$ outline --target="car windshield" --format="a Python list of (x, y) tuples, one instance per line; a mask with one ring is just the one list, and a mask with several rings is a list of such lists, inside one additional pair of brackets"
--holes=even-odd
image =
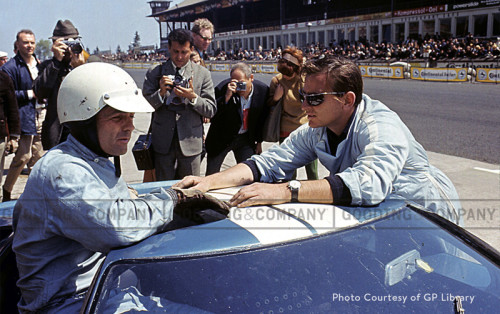
[(459, 298), (464, 309), (473, 312), (496, 312), (500, 306), (500, 269), (468, 246), (413, 210), (407, 208), (384, 218), (350, 229), (283, 244), (232, 252), (190, 257), (121, 261), (110, 266), (98, 293), (97, 312), (111, 312), (133, 310), (159, 310), (168, 312), (263, 313), (305, 312), (312, 313), (337, 312), (392, 312), (396, 311), (427, 312), (452, 312)]

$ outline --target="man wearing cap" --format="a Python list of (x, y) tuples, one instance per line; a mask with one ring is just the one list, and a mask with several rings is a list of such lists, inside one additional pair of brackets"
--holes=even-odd
[(42, 142), (44, 150), (48, 150), (66, 139), (70, 131), (61, 125), (57, 116), (57, 99), (59, 87), (63, 79), (70, 71), (86, 62), (86, 53), (82, 48), (79, 33), (70, 20), (59, 20), (56, 25), (51, 38), (53, 42), (52, 48), (53, 58), (42, 63), (40, 69), (40, 74), (34, 83), (33, 87), (36, 95), (40, 98), (48, 99), (46, 116), (42, 126)]
[(8, 60), (8, 56), (7, 52), (1, 51), (0, 52), (0, 67), (4, 65)]
[[(206, 207), (227, 213), (227, 205), (199, 192), (159, 188), (144, 196), (138, 198), (131, 195), (120, 173), (119, 157), (127, 152), (127, 145), (134, 129), (133, 120), (135, 112), (150, 112), (154, 110), (144, 98), (130, 75), (117, 66), (105, 63), (96, 62), (83, 65), (70, 72), (61, 85), (58, 97), (58, 115), (61, 122), (69, 127), (70, 133), (66, 141), (50, 151), (34, 166), (24, 192), (15, 205), (13, 217), (14, 237), (12, 246), (16, 256), (20, 279), (17, 284), (23, 294), (17, 306), (21, 312), (60, 313), (77, 313), (82, 306), (84, 297), (98, 269), (111, 249), (132, 244), (173, 226), (169, 223), (176, 217), (173, 213), (182, 215), (202, 201)], [(109, 157), (114, 157), (114, 163), (110, 162)]]
[(34, 54), (36, 45), (35, 36), (31, 30), (23, 29), (17, 33), (15, 46), (17, 50), (16, 56), (3, 65), (1, 69), (9, 75), (13, 82), (17, 101), (19, 109), (19, 115), (21, 127), (21, 131), (18, 148), (10, 166), (3, 188), (3, 197), (2, 201), (7, 201), (11, 199), (11, 192), (22, 170), (32, 157), (36, 161), (42, 156), (43, 152), (37, 132), (36, 121), (37, 123), (37, 111), (36, 106), (38, 97), (32, 88), (33, 82), (39, 74), (39, 64)]

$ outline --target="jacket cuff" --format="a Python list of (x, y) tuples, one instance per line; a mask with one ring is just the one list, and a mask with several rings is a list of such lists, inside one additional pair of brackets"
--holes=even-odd
[(242, 162), (242, 163), (246, 165), (251, 169), (253, 176), (253, 181), (256, 182), (260, 182), (261, 176), (261, 175), (258, 169), (256, 162), (252, 160), (246, 160)]
[(165, 193), (171, 198), (173, 205), (174, 208), (177, 205), (178, 201), (178, 196), (176, 191), (170, 188), (166, 189), (164, 189)]
[(333, 204), (338, 205), (350, 205), (352, 201), (352, 197), (349, 188), (345, 184), (341, 178), (336, 175), (332, 174), (324, 178), (329, 182), (330, 186), (333, 196)]

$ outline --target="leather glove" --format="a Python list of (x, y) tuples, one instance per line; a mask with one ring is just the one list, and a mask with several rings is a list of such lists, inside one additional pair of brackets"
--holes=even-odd
[(196, 216), (196, 212), (208, 209), (214, 210), (220, 214), (227, 216), (229, 212), (230, 207), (228, 203), (220, 200), (214, 197), (204, 193), (199, 190), (193, 189), (183, 189), (175, 187), (171, 187), (177, 194), (178, 198), (178, 202), (174, 208), (174, 212), (179, 215), (183, 217), (191, 219)]
[(127, 186), (128, 188), (129, 194), (132, 200), (133, 199), (137, 199), (139, 196), (138, 191), (133, 188), (129, 186)]

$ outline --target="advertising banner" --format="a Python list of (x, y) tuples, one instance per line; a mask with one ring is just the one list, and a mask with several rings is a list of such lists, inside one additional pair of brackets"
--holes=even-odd
[(361, 73), (363, 77), (376, 77), (383, 78), (400, 79), (404, 79), (404, 71), (403, 66), (366, 66), (363, 65), (359, 66)]
[(497, 83), (500, 83), (500, 69), (479, 68), (476, 69), (477, 73), (476, 80), (478, 82)]
[(256, 72), (265, 73), (277, 73), (276, 64), (261, 64), (256, 66)]
[(448, 11), (447, 5), (437, 5), (433, 6), (430, 6), (418, 8), (404, 10), (400, 10), (394, 11), (394, 17), (402, 17), (406, 16), (419, 15), (433, 13), (444, 12)]
[(461, 3), (457, 3), (449, 5), (449, 9), (452, 10), (461, 10), (477, 8), (493, 6), (500, 4), (500, 0), (475, 0), (471, 1), (465, 1)]
[(229, 64), (215, 64), (215, 63), (211, 65), (211, 70), (214, 71), (229, 71), (230, 69), (230, 68)]
[(416, 67), (411, 69), (411, 79), (419, 80), (434, 81), (444, 81), (467, 82), (467, 68), (420, 68)]

